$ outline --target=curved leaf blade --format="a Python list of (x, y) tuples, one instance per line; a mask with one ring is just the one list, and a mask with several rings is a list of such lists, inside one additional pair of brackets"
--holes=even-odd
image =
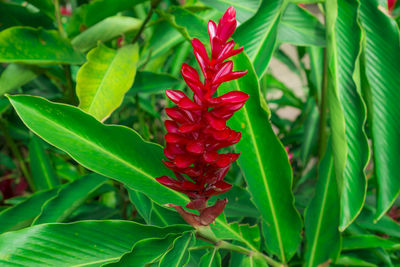
[(123, 34), (138, 30), (142, 24), (141, 20), (136, 19), (131, 17), (117, 16), (109, 17), (91, 27), (72, 39), (71, 44), (78, 50), (83, 52), (87, 51), (96, 46), (97, 42), (106, 42), (115, 38)]
[(275, 48), (277, 41), (278, 25), (286, 5), (284, 0), (263, 0), (256, 14), (249, 20), (239, 26), (234, 35), (233, 39), (243, 46), (245, 51), (248, 55), (254, 66), (257, 75), (261, 78), (266, 71), (267, 67)]
[(7, 62), (34, 64), (82, 64), (85, 60), (84, 55), (76, 51), (75, 51), (67, 39), (61, 38), (58, 33), (54, 30), (35, 29), (30, 27), (12, 27), (0, 32), (0, 62)]
[(398, 163), (398, 153), (400, 150), (400, 92), (398, 84), (398, 77), (400, 77), (400, 39), (399, 30), (394, 20), (378, 9), (379, 1), (375, 0), (361, 0), (359, 16), (365, 35), (365, 47), (366, 75), (369, 82), (372, 99), (372, 110), (370, 110), (372, 117), (372, 135), (374, 154), (373, 152), (378, 185), (376, 221), (380, 219), (390, 207), (400, 193), (400, 166)]
[(247, 20), (253, 16), (256, 13), (261, 1), (259, 0), (248, 0), (244, 2), (240, 0), (201, 0), (204, 4), (214, 8), (220, 11), (220, 12), (224, 12), (231, 6), (235, 7), (237, 20), (241, 23), (245, 22)]
[(195, 241), (194, 236), (192, 232), (188, 232), (186, 233), (174, 240), (172, 249), (170, 250), (161, 258), (159, 266), (162, 267), (176, 267), (185, 266), (188, 262), (190, 258), (190, 253), (189, 248), (193, 245)]
[(243, 108), (236, 112), (228, 123), (233, 129), (242, 132), (242, 139), (236, 146), (236, 151), (241, 153), (238, 161), (248, 185), (253, 201), (261, 214), (265, 224), (264, 233), (268, 249), (273, 253), (279, 255), (282, 261), (287, 262), (295, 252), (301, 240), (300, 233), (302, 225), (299, 215), (294, 206), (294, 200), (292, 192), (292, 171), (286, 151), (274, 133), (267, 112), (267, 105), (261, 95), (257, 77), (248, 58), (245, 54), (240, 54), (233, 59), (234, 65), (237, 69), (250, 71), (244, 77), (222, 85), (219, 92), (222, 94), (232, 90), (243, 91), (251, 96)]
[(54, 168), (51, 163), (49, 155), (46, 152), (43, 145), (42, 140), (37, 137), (32, 135), (30, 139), (29, 146), (29, 152), (30, 164), (34, 186), (36, 191), (48, 189), (51, 189), (55, 187), (60, 184), (60, 182), (57, 176)]
[(335, 261), (335, 259), (339, 256), (341, 244), (341, 237), (338, 229), (339, 225), (339, 218), (340, 212), (339, 197), (335, 175), (332, 152), (329, 146), (321, 163), (319, 169), (319, 176), (315, 190), (315, 195), (306, 210), (305, 215), (305, 230), (306, 244), (305, 259), (307, 267), (317, 266), (329, 260)]
[(365, 173), (365, 169), (369, 159), (369, 150), (367, 138), (364, 129), (366, 118), (365, 107), (360, 94), (360, 82), (355, 76), (360, 49), (361, 33), (357, 20), (358, 4), (354, 1), (352, 2), (341, 0), (327, 2), (327, 7), (330, 11), (327, 15), (327, 37), (329, 41), (327, 45), (328, 73), (328, 100), (331, 124), (333, 153), (336, 177), (341, 197), (340, 230), (342, 231), (353, 222), (362, 209), (366, 197), (367, 183)]
[(42, 98), (22, 95), (9, 97), (11, 103), (25, 124), (35, 133), (49, 143), (65, 151), (78, 162), (89, 169), (119, 181), (134, 189), (144, 193), (159, 204), (174, 203), (178, 205), (186, 205), (188, 198), (182, 194), (167, 188), (158, 183), (154, 178), (169, 174), (169, 170), (160, 162), (163, 157), (161, 146), (146, 142), (134, 131), (124, 126), (105, 125), (99, 122), (94, 118), (77, 108), (63, 104), (52, 103)]
[(212, 250), (208, 250), (207, 253), (202, 256), (199, 263), (199, 267), (220, 267), (221, 265), (221, 258), (220, 254), (217, 249), (218, 248), (216, 248)]
[(41, 213), (38, 215), (33, 223), (35, 225), (46, 223), (59, 222), (64, 222), (72, 212), (86, 201), (90, 194), (100, 187), (108, 179), (104, 177), (94, 173), (87, 176), (78, 179), (66, 185), (59, 190), (58, 194), (44, 203)]
[(1, 74), (0, 79), (0, 96), (18, 88), (34, 79), (41, 73), (41, 69), (27, 65), (10, 63), (7, 67)]
[(116, 51), (101, 44), (99, 46), (90, 51), (87, 56), (88, 61), (79, 69), (77, 76), (77, 82), (76, 93), (80, 102), (79, 107), (101, 121), (103, 121), (117, 108), (121, 105), (125, 94), (131, 86), (135, 78), (136, 72), (136, 65), (139, 57), (137, 45), (128, 45), (123, 47)]
[(86, 265), (99, 265), (119, 259), (125, 253), (131, 251), (132, 247), (136, 242), (146, 238), (158, 237), (162, 237), (172, 233), (179, 233), (185, 231), (190, 230), (190, 226), (172, 226), (164, 228), (142, 225), (137, 223), (126, 221), (85, 221), (69, 224), (46, 224), (35, 226), (15, 232), (4, 233), (0, 237), (0, 263), (4, 266), (30, 266), (34, 263), (35, 266), (54, 266), (65, 265), (69, 266)]
[(32, 195), (27, 199), (16, 205), (5, 210), (0, 213), (0, 234), (10, 230), (17, 230), (30, 225), (32, 221), (36, 216), (40, 214), (42, 205), (48, 200), (57, 195), (58, 189), (57, 188), (46, 191), (38, 192)]

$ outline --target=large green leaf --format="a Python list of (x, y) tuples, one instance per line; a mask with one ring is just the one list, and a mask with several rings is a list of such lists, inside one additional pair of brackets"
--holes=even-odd
[(245, 1), (239, 0), (202, 0), (200, 1), (209, 6), (217, 9), (222, 12), (225, 12), (231, 5), (235, 8), (237, 13), (236, 14), (237, 20), (241, 23), (242, 23), (250, 18), (256, 13), (258, 8), (260, 4), (260, 0), (248, 0), (244, 2)]
[(54, 18), (55, 16), (55, 12), (53, 2), (52, 0), (31, 0), (28, 2), (46, 14), (51, 18)]
[(378, 9), (378, 0), (361, 0), (360, 11), (360, 17), (366, 39), (365, 46), (366, 74), (370, 87), (370, 92), (372, 96), (371, 103), (372, 110), (368, 110), (372, 116), (371, 121), (374, 160), (378, 184), (377, 201), (377, 209), (376, 220), (380, 219), (390, 207), (400, 192), (400, 166), (397, 159), (400, 148), (400, 94), (398, 77), (400, 77), (400, 39), (399, 30), (394, 20)]
[(185, 231), (190, 230), (190, 226), (172, 226), (164, 228), (143, 225), (127, 221), (85, 221), (68, 224), (46, 224), (35, 226), (19, 231), (6, 233), (0, 236), (0, 264), (3, 266), (63, 266), (99, 266), (108, 262), (117, 260), (125, 253), (130, 251), (136, 242), (146, 238), (157, 237), (159, 238), (171, 233), (179, 233)]
[(162, 204), (173, 203), (184, 206), (188, 200), (186, 196), (161, 185), (154, 178), (171, 173), (162, 163), (163, 154), (160, 146), (146, 142), (134, 131), (126, 127), (113, 125), (107, 126), (99, 122), (91, 116), (77, 108), (68, 105), (52, 103), (42, 98), (29, 96), (10, 96), (10, 101), (25, 124), (35, 133), (51, 144), (70, 154), (74, 159), (84, 166), (105, 176), (121, 181), (129, 187), (142, 192), (158, 203)]
[(46, 153), (43, 142), (41, 139), (36, 136), (32, 135), (29, 144), (29, 151), (30, 165), (34, 186), (36, 191), (47, 189), (51, 189), (60, 184), (60, 182), (56, 174), (54, 167), (51, 162), (48, 154)]
[(400, 223), (397, 222), (390, 217), (386, 215), (383, 216), (378, 222), (374, 222), (373, 218), (375, 213), (375, 209), (369, 206), (365, 206), (363, 210), (359, 216), (357, 218), (356, 223), (362, 227), (363, 228), (380, 233), (385, 234), (389, 236), (399, 238), (400, 240)]
[(177, 238), (177, 234), (171, 234), (163, 238), (151, 238), (142, 240), (137, 242), (133, 248), (132, 251), (124, 255), (118, 262), (106, 265), (107, 266), (120, 266), (122, 267), (126, 266), (135, 267), (140, 267), (145, 266), (150, 263), (156, 262), (161, 256), (168, 252), (173, 241)]
[(57, 194), (59, 188), (46, 191), (38, 192), (30, 196), (29, 198), (22, 202), (5, 210), (0, 213), (0, 234), (10, 230), (16, 230), (30, 225), (33, 219), (41, 212), (41, 208), (44, 203), (51, 198)]
[(120, 106), (125, 94), (131, 86), (134, 80), (136, 72), (136, 66), (138, 59), (138, 45), (128, 45), (116, 50), (111, 49), (99, 43), (99, 46), (90, 51), (87, 56), (88, 60), (79, 70), (77, 76), (77, 83), (76, 92), (80, 102), (79, 107), (101, 121), (105, 120), (116, 108)]
[(329, 260), (329, 259), (335, 261), (339, 254), (340, 253), (341, 241), (340, 233), (338, 229), (339, 225), (340, 206), (339, 201), (339, 197), (335, 175), (332, 153), (330, 148), (328, 148), (322, 161), (319, 168), (319, 176), (315, 190), (315, 195), (306, 210), (305, 215), (305, 228), (306, 246), (305, 259), (307, 267), (317, 266)]
[[(158, 73), (146, 71), (138, 71), (133, 85), (129, 92), (130, 93), (147, 93), (162, 92), (166, 89), (172, 88), (174, 86), (179, 83), (178, 79), (168, 74), (162, 73)], [(1, 78), (0, 81), (1, 83)]]
[(0, 80), (0, 96), (13, 90), (14, 90), (36, 78), (37, 76), (42, 70), (38, 68), (32, 66), (21, 64), (15, 64), (13, 63), (8, 65), (6, 69), (1, 73)]
[(79, 52), (75, 51), (67, 39), (63, 39), (55, 30), (36, 29), (28, 27), (18, 27), (9, 28), (0, 32), (0, 62), (12, 62), (34, 64), (60, 64), (64, 63), (69, 64), (82, 64), (85, 60), (84, 56)]
[(109, 17), (91, 27), (72, 39), (71, 44), (77, 49), (83, 52), (87, 51), (96, 46), (99, 41), (106, 42), (115, 38), (123, 34), (138, 30), (142, 24), (141, 20), (136, 19), (131, 17), (119, 16), (115, 16), (113, 17)]
[(217, 248), (213, 248), (215, 249), (209, 250), (201, 257), (199, 264), (199, 267), (220, 267), (221, 265), (221, 258), (220, 253), (219, 253)]
[(233, 39), (244, 47), (244, 51), (248, 54), (254, 66), (257, 75), (261, 78), (266, 71), (267, 67), (275, 48), (277, 39), (278, 25), (280, 21), (286, 5), (284, 0), (263, 0), (256, 14), (250, 19), (239, 26), (234, 35)]
[(50, 199), (42, 206), (42, 210), (40, 214), (36, 218), (33, 224), (39, 224), (55, 222), (64, 222), (73, 211), (85, 202), (87, 198), (107, 180), (107, 178), (94, 173), (87, 176), (78, 179), (66, 185), (58, 191), (57, 195)]
[(102, 20), (119, 12), (133, 7), (138, 4), (145, 2), (147, 0), (95, 0), (97, 1), (92, 1), (88, 4), (84, 4), (80, 6), (75, 10), (74, 9), (73, 15), (66, 25), (66, 30), (69, 36), (73, 37)]
[(343, 242), (342, 249), (345, 250), (354, 250), (374, 248), (381, 248), (389, 250), (400, 250), (400, 243), (395, 240), (386, 239), (378, 236), (372, 235), (351, 235), (353, 236), (348, 236), (343, 238)]
[(188, 233), (184, 233), (181, 237), (179, 237), (175, 240), (174, 240), (172, 249), (169, 251), (161, 258), (159, 266), (162, 267), (176, 267), (185, 266), (189, 260), (190, 256), (190, 252), (189, 249), (195, 241), (194, 234), (191, 232), (186, 232)]
[(50, 28), (54, 28), (54, 25), (52, 21), (49, 17), (45, 15), (41, 12), (34, 12), (22, 4), (4, 2), (0, 2), (0, 30), (6, 29), (6, 28), (14, 26), (25, 26)]
[(236, 146), (236, 151), (242, 153), (238, 161), (248, 185), (252, 199), (260, 212), (265, 223), (264, 232), (268, 249), (273, 253), (279, 255), (282, 261), (287, 262), (295, 252), (301, 239), (300, 234), (302, 224), (299, 215), (294, 207), (294, 200), (292, 192), (292, 170), (285, 149), (274, 133), (268, 117), (267, 105), (261, 96), (257, 77), (247, 56), (243, 53), (237, 56), (233, 60), (236, 69), (250, 71), (244, 77), (221, 85), (220, 94), (233, 90), (243, 91), (251, 96), (243, 108), (238, 111), (228, 123), (233, 129), (242, 133), (242, 139)]
[(319, 20), (306, 10), (294, 4), (289, 4), (283, 15), (279, 25), (278, 34), (278, 38), (277, 36), (279, 42), (288, 43), (294, 44), (300, 46), (325, 46), (325, 31), (324, 26), (318, 21)]
[(339, 189), (341, 210), (340, 217), (340, 230), (343, 231), (356, 217), (361, 211), (366, 195), (367, 184), (364, 170), (369, 158), (369, 151), (367, 139), (364, 129), (364, 124), (366, 119), (365, 108), (360, 93), (360, 83), (355, 74), (360, 48), (361, 32), (357, 20), (358, 3), (341, 0), (333, 1), (326, 1), (328, 11), (327, 16), (327, 36), (328, 40), (327, 47), (328, 71), (328, 102), (329, 106), (335, 171)]

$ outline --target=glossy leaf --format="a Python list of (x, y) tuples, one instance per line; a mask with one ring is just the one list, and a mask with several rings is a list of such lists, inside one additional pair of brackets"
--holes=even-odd
[(47, 201), (42, 207), (42, 211), (33, 223), (34, 225), (46, 223), (59, 222), (64, 222), (72, 212), (86, 201), (90, 195), (92, 193), (102, 185), (106, 180), (108, 179), (104, 177), (94, 173), (84, 177), (82, 177), (66, 185), (58, 191), (57, 195)]
[(172, 76), (168, 74), (164, 73), (158, 73), (147, 71), (138, 71), (133, 85), (129, 92), (130, 93), (147, 93), (162, 92), (166, 89), (171, 88), (180, 82), (179, 80)]
[(154, 238), (144, 239), (136, 243), (131, 252), (124, 255), (118, 262), (110, 264), (104, 265), (109, 267), (112, 266), (114, 267), (119, 266), (124, 267), (122, 266), (140, 267), (145, 266), (148, 264), (155, 262), (163, 255), (168, 252), (173, 242), (178, 236), (175, 234), (171, 234), (163, 238)]
[(348, 266), (365, 267), (376, 267), (377, 265), (363, 260), (358, 258), (346, 255), (343, 255), (338, 258), (338, 260), (334, 263), (340, 266)]
[(43, 141), (37, 137), (32, 135), (29, 144), (29, 151), (30, 165), (34, 186), (36, 191), (47, 189), (51, 189), (55, 187), (60, 184), (60, 182), (56, 174), (54, 167), (51, 162), (49, 156), (46, 152), (44, 146)]
[(342, 247), (343, 250), (355, 250), (364, 249), (377, 248), (381, 248), (389, 250), (400, 250), (400, 243), (394, 240), (391, 240), (380, 237), (373, 235), (351, 235), (353, 236), (348, 236), (343, 238), (343, 242)]
[(378, 222), (374, 222), (374, 219), (375, 209), (369, 206), (365, 206), (363, 210), (359, 216), (357, 218), (356, 223), (362, 227), (369, 230), (374, 231), (394, 237), (399, 238), (400, 238), (400, 223), (397, 222), (393, 220), (393, 219), (386, 215), (382, 216), (382, 217)]
[(68, 22), (66, 26), (66, 30), (69, 36), (73, 37), (84, 31), (88, 28), (92, 26), (106, 18), (114, 15), (121, 11), (126, 10), (133, 7), (138, 4), (145, 2), (147, 0), (96, 0), (98, 1), (93, 1), (87, 4), (80, 5), (73, 13), (72, 17)]
[(22, 4), (13, 3), (9, 2), (0, 2), (0, 31), (10, 27), (15, 26), (24, 26), (39, 27), (43, 27), (47, 29), (51, 29), (55, 27), (51, 19), (42, 12), (34, 12), (30, 9), (26, 7)]
[(327, 2), (327, 9), (331, 10), (327, 17), (327, 34), (329, 41), (327, 45), (328, 71), (328, 100), (330, 112), (333, 152), (335, 171), (339, 189), (341, 209), (340, 218), (340, 230), (343, 231), (354, 220), (361, 210), (366, 196), (367, 183), (364, 171), (369, 159), (369, 151), (367, 139), (364, 128), (366, 118), (365, 109), (360, 93), (360, 83), (355, 74), (360, 50), (361, 32), (357, 21), (358, 3), (341, 0)]
[[(74, 159), (87, 168), (106, 176), (122, 182), (132, 188), (144, 193), (159, 204), (173, 203), (180, 205), (184, 205), (188, 202), (185, 196), (159, 184), (154, 178), (170, 173), (161, 161), (163, 157), (161, 147), (144, 141), (136, 132), (126, 127), (118, 126), (106, 126), (79, 109), (68, 105), (52, 103), (39, 97), (23, 96), (11, 96), (10, 100), (18, 114), (27, 126), (35, 133), (51, 144), (70, 154)], [(146, 157), (143, 157), (142, 151), (146, 151)]]
[(325, 46), (325, 31), (324, 26), (320, 23), (316, 17), (315, 17), (305, 9), (298, 6), (294, 4), (289, 4), (286, 9), (279, 24), (278, 34), (278, 38), (279, 42), (288, 43), (300, 46)]
[(29, 3), (36, 7), (40, 10), (46, 14), (51, 18), (54, 18), (54, 6), (52, 1), (50, 0), (30, 0)]
[(30, 263), (35, 263), (35, 266), (47, 266), (66, 265), (70, 266), (87, 265), (100, 265), (118, 259), (125, 253), (130, 251), (136, 242), (146, 238), (157, 237), (162, 237), (172, 233), (178, 233), (189, 230), (190, 226), (172, 226), (164, 228), (143, 225), (127, 221), (84, 221), (80, 222), (67, 224), (46, 224), (34, 226), (20, 231), (6, 233), (0, 236), (0, 263), (7, 266), (15, 266), (17, 265), (28, 266), (26, 260), (28, 257)]
[(90, 51), (87, 56), (88, 60), (80, 69), (77, 75), (77, 85), (76, 92), (80, 102), (79, 107), (101, 121), (103, 121), (117, 108), (121, 105), (125, 94), (131, 86), (134, 80), (136, 73), (136, 66), (138, 59), (138, 45), (128, 45), (116, 50), (111, 49), (99, 43), (99, 46)]
[(220, 254), (217, 249), (216, 247), (215, 249), (209, 250), (202, 256), (199, 263), (199, 267), (220, 267), (221, 265), (221, 258)]
[(67, 39), (61, 38), (57, 32), (53, 30), (36, 29), (28, 27), (12, 27), (0, 32), (0, 62), (12, 62), (34, 64), (80, 64), (84, 62), (84, 56), (80, 53), (74, 50)]
[(221, 86), (218, 93), (222, 94), (232, 90), (243, 91), (251, 96), (243, 108), (237, 112), (228, 123), (233, 129), (242, 133), (242, 139), (236, 146), (236, 151), (241, 153), (238, 161), (248, 185), (249, 191), (256, 206), (260, 212), (264, 221), (268, 226), (264, 227), (264, 234), (268, 249), (273, 253), (279, 256), (282, 261), (286, 262), (292, 257), (299, 244), (302, 225), (299, 215), (294, 207), (294, 200), (292, 192), (292, 172), (286, 151), (274, 133), (268, 118), (267, 105), (261, 95), (256, 75), (247, 56), (240, 54), (234, 58), (234, 65), (237, 69), (250, 71), (244, 77)]
[(379, 220), (391, 206), (399, 194), (400, 190), (400, 166), (397, 159), (400, 146), (400, 105), (398, 104), (400, 100), (400, 90), (398, 90), (398, 77), (400, 77), (400, 37), (399, 30), (394, 20), (378, 9), (378, 0), (361, 0), (359, 16), (365, 35), (365, 50), (366, 74), (370, 87), (370, 93), (372, 96), (371, 110), (373, 150), (375, 168), (378, 183), (377, 198), (377, 211), (375, 219)]
[(261, 258), (262, 257), (256, 255), (252, 255), (245, 258), (244, 259), (241, 264), (241, 266), (245, 266), (260, 267), (267, 267), (268, 265), (265, 261), (265, 260)]
[(305, 215), (305, 227), (306, 249), (305, 255), (306, 265), (310, 267), (319, 265), (329, 260), (335, 261), (335, 259), (339, 256), (341, 243), (340, 233), (338, 229), (339, 225), (340, 206), (339, 202), (339, 198), (331, 149), (330, 150), (329, 146), (322, 161), (319, 168), (319, 175), (315, 191), (315, 195), (306, 210)]
[(57, 188), (46, 191), (38, 192), (32, 195), (27, 199), (18, 204), (0, 212), (0, 234), (10, 230), (17, 230), (30, 225), (33, 220), (36, 216), (40, 214), (42, 205), (48, 200), (53, 197), (57, 194), (58, 188)]
[(242, 23), (250, 18), (256, 13), (261, 1), (259, 0), (249, 0), (244, 2), (240, 0), (200, 0), (206, 5), (212, 7), (220, 11), (221, 12), (225, 12), (230, 6), (234, 7), (237, 13), (236, 14), (237, 20), (241, 23)]
[(27, 65), (10, 63), (7, 67), (1, 74), (0, 79), (0, 95), (2, 95), (18, 88), (36, 78), (41, 71), (40, 69)]
[(72, 39), (71, 44), (77, 49), (83, 52), (87, 51), (96, 46), (98, 42), (106, 42), (115, 38), (119, 36), (139, 29), (142, 23), (141, 20), (136, 19), (131, 17), (117, 16), (109, 17), (102, 21), (89, 28), (83, 32)]
[(162, 267), (176, 267), (185, 266), (189, 260), (190, 256), (190, 252), (189, 249), (191, 246), (195, 241), (194, 234), (191, 232), (186, 232), (180, 237), (179, 237), (175, 240), (174, 240), (172, 249), (170, 250), (161, 258), (159, 266)]
[(275, 49), (277, 39), (278, 27), (285, 5), (283, 0), (263, 0), (256, 14), (250, 19), (239, 26), (234, 34), (233, 39), (240, 45), (244, 47), (244, 50), (248, 55), (253, 64), (257, 75), (261, 78), (266, 71), (268, 64)]

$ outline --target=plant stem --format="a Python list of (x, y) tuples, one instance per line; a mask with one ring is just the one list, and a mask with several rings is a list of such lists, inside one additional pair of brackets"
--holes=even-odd
[(328, 75), (327, 70), (327, 63), (326, 48), (324, 48), (323, 61), (323, 71), (322, 88), (321, 93), (320, 114), (319, 134), (318, 147), (318, 158), (321, 159), (326, 149), (327, 141), (327, 133), (326, 129), (327, 119), (327, 86), (328, 82), (327, 75)]
[(61, 36), (65, 38), (67, 38), (67, 36), (62, 24), (61, 19), (60, 9), (59, 0), (53, 0), (54, 5), (55, 9), (55, 14), (58, 30)]
[(262, 258), (270, 265), (274, 267), (283, 267), (287, 265), (285, 265), (276, 261), (264, 254), (258, 251), (253, 251), (238, 245), (233, 244), (219, 239), (215, 236), (209, 226), (205, 227), (201, 227), (197, 228), (197, 230), (196, 234), (198, 238), (211, 243), (218, 249), (224, 249), (233, 251), (250, 256), (257, 256)]
[(10, 135), (8, 129), (8, 125), (7, 121), (1, 118), (0, 121), (0, 130), (3, 132), (5, 140), (7, 145), (10, 149), (13, 155), (17, 160), (21, 171), (23, 175), (32, 191), (36, 190), (35, 189), (32, 177), (18, 148), (16, 144)]
[(132, 42), (133, 43), (137, 42), (140, 37), (140, 36), (144, 30), (154, 11), (154, 10), (158, 5), (161, 1), (162, 0), (153, 0), (152, 2), (151, 0), (151, 5), (150, 9), (148, 13), (139, 30), (133, 39)]

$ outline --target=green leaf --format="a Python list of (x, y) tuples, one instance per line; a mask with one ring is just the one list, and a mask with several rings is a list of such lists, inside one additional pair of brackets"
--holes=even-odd
[(41, 212), (41, 208), (44, 203), (49, 199), (56, 195), (59, 189), (57, 188), (46, 191), (38, 192), (32, 195), (27, 199), (21, 202), (16, 205), (5, 210), (0, 213), (0, 234), (10, 230), (17, 230), (30, 225), (33, 219)]
[(341, 240), (340, 233), (338, 229), (339, 225), (340, 206), (334, 167), (331, 149), (328, 145), (328, 147), (324, 157), (321, 162), (319, 169), (319, 176), (315, 190), (315, 195), (306, 210), (305, 215), (305, 227), (306, 247), (305, 258), (307, 267), (317, 266), (329, 260), (329, 259), (334, 261), (339, 256), (341, 244)]
[(38, 191), (46, 189), (51, 189), (55, 187), (60, 184), (60, 182), (53, 167), (48, 154), (46, 152), (44, 146), (43, 141), (36, 136), (32, 135), (29, 144), (29, 151), (30, 165), (35, 191)]
[(40, 69), (32, 66), (20, 64), (14, 64), (12, 63), (7, 66), (5, 70), (1, 73), (0, 80), (0, 95), (2, 95), (18, 88), (36, 78), (41, 71)]
[(30, 0), (29, 3), (36, 7), (40, 10), (46, 14), (51, 18), (53, 18), (55, 17), (54, 6), (52, 0)]
[(34, 64), (82, 64), (85, 60), (84, 56), (79, 52), (75, 51), (67, 39), (61, 38), (55, 30), (36, 29), (28, 27), (18, 27), (9, 28), (0, 32), (0, 62), (12, 62)]
[(199, 267), (220, 267), (221, 265), (221, 258), (220, 254), (217, 249), (217, 248), (212, 249), (214, 250), (208, 250), (201, 258), (199, 263)]
[(172, 249), (169, 251), (161, 258), (159, 266), (162, 267), (176, 267), (185, 266), (189, 260), (190, 256), (189, 248), (192, 246), (195, 241), (195, 240), (194, 236), (192, 232), (186, 232), (180, 237), (174, 240)]
[[(108, 262), (117, 260), (125, 253), (130, 251), (135, 243), (143, 239), (154, 237), (162, 237), (172, 233), (178, 233), (190, 230), (190, 226), (172, 226), (164, 228), (142, 225), (137, 223), (126, 221), (86, 221), (77, 223), (63, 224), (46, 224), (35, 226), (19, 231), (6, 233), (0, 236), (0, 264), (7, 266), (31, 266), (33, 264), (36, 266), (75, 266), (92, 265), (99, 266)], [(29, 259), (29, 264), (27, 265), (27, 259)]]
[(207, 25), (208, 21), (204, 17), (194, 13), (182, 7), (177, 7), (173, 6), (168, 12), (158, 11), (159, 14), (163, 17), (175, 28), (188, 40), (195, 38), (198, 38), (202, 42), (206, 44), (209, 43), (209, 37), (207, 31)]
[(365, 206), (363, 210), (359, 216), (357, 218), (356, 223), (362, 227), (366, 229), (374, 231), (391, 236), (391, 237), (395, 237), (400, 239), (400, 224), (385, 214), (379, 221), (375, 222), (374, 223), (374, 219), (375, 209), (371, 207), (367, 206)]
[(112, 112), (121, 105), (124, 96), (131, 86), (134, 80), (136, 73), (136, 66), (138, 59), (138, 45), (128, 45), (116, 50), (111, 49), (99, 43), (99, 46), (90, 51), (87, 56), (88, 61), (79, 70), (77, 76), (77, 83), (76, 92), (80, 102), (79, 107), (101, 121), (109, 117)]
[(278, 37), (279, 42), (290, 43), (299, 46), (325, 46), (325, 29), (323, 25), (319, 22), (320, 21), (305, 9), (298, 6), (294, 4), (289, 4), (282, 17), (281, 21), (279, 25), (278, 33)]
[(134, 190), (128, 188), (129, 197), (131, 201), (135, 206), (138, 212), (143, 218), (147, 224), (159, 226), (167, 226), (173, 224), (183, 224), (186, 222), (182, 218), (176, 211), (160, 206), (152, 201), (144, 194)]
[(133, 248), (132, 251), (124, 255), (118, 262), (105, 265), (108, 267), (115, 266), (113, 267), (119, 266), (124, 267), (122, 266), (138, 267), (147, 266), (147, 264), (155, 262), (163, 255), (168, 251), (173, 241), (177, 238), (177, 234), (171, 234), (163, 238), (151, 238), (142, 240), (137, 242)]
[(212, 232), (214, 233), (216, 237), (220, 239), (235, 240), (240, 242), (244, 244), (248, 247), (255, 251), (259, 250), (261, 241), (260, 233), (258, 225), (250, 226), (247, 224), (239, 224), (236, 222), (228, 224), (223, 214), (216, 219), (215, 224), (211, 225)]
[(66, 25), (66, 29), (68, 36), (73, 37), (77, 35), (81, 32), (94, 25), (102, 20), (106, 18), (114, 15), (121, 11), (131, 8), (138, 4), (145, 2), (147, 0), (98, 0), (90, 2), (89, 4), (84, 4), (75, 9), (72, 16)]
[(115, 38), (123, 34), (138, 30), (142, 23), (142, 21), (131, 17), (119, 16), (115, 16), (113, 17), (109, 17), (100, 22), (86, 30), (72, 39), (71, 43), (74, 47), (80, 51), (85, 52), (96, 46), (97, 42), (106, 42)]
[(340, 230), (342, 231), (352, 223), (361, 210), (365, 200), (367, 186), (366, 177), (364, 171), (369, 159), (369, 151), (367, 139), (364, 128), (366, 118), (365, 109), (360, 93), (360, 83), (356, 72), (360, 50), (361, 32), (357, 21), (358, 3), (342, 0), (332, 1), (326, 1), (327, 9), (332, 11), (327, 13), (327, 34), (329, 41), (327, 45), (328, 73), (328, 101), (330, 113), (333, 152), (335, 171), (339, 189), (341, 209), (340, 216)]
[(365, 267), (376, 267), (377, 265), (363, 260), (358, 258), (346, 255), (341, 255), (335, 263), (336, 265), (343, 266), (348, 266)]
[(188, 201), (187, 197), (182, 194), (167, 188), (158, 183), (155, 178), (164, 175), (169, 175), (169, 170), (162, 163), (163, 154), (160, 146), (146, 142), (134, 131), (126, 127), (112, 125), (108, 126), (104, 125), (86, 113), (77, 108), (68, 105), (52, 103), (42, 98), (29, 96), (9, 96), (11, 103), (25, 124), (35, 133), (51, 144), (65, 151), (78, 162), (89, 169), (122, 182), (129, 187), (144, 193), (153, 200), (160, 204), (173, 203), (184, 206)]
[(46, 223), (59, 222), (64, 222), (72, 212), (86, 201), (94, 191), (100, 187), (100, 186), (108, 179), (104, 177), (94, 173), (87, 176), (78, 179), (66, 185), (58, 191), (57, 195), (50, 199), (42, 206), (42, 210), (33, 223), (34, 225)]
[(240, 0), (200, 0), (206, 5), (212, 7), (220, 11), (220, 12), (224, 12), (231, 6), (233, 6), (236, 10), (236, 14), (237, 20), (241, 23), (242, 23), (250, 18), (256, 13), (261, 1), (259, 0), (248, 0), (244, 2)]
[(365, 49), (366, 71), (370, 87), (370, 92), (372, 96), (372, 110), (370, 110), (372, 117), (372, 138), (373, 142), (375, 170), (378, 182), (377, 203), (377, 213), (375, 219), (379, 220), (391, 206), (400, 192), (400, 166), (397, 159), (400, 146), (400, 107), (399, 103), (400, 99), (400, 90), (398, 90), (398, 77), (400, 77), (400, 40), (399, 30), (394, 20), (378, 9), (378, 0), (361, 0), (360, 10), (359, 14), (365, 35)]
[(171, 88), (180, 82), (177, 78), (165, 73), (158, 73), (146, 71), (138, 71), (133, 85), (128, 94), (135, 93), (148, 93), (161, 92), (168, 88)]
[(222, 85), (219, 93), (222, 94), (232, 90), (243, 91), (251, 96), (243, 108), (236, 112), (232, 119), (228, 123), (233, 129), (242, 133), (242, 139), (236, 146), (236, 151), (241, 153), (238, 161), (248, 185), (249, 190), (253, 201), (260, 212), (264, 221), (269, 226), (263, 227), (268, 249), (273, 253), (278, 255), (282, 261), (287, 262), (295, 252), (300, 241), (300, 233), (302, 225), (299, 215), (294, 207), (294, 200), (292, 192), (292, 170), (285, 149), (274, 133), (268, 118), (267, 105), (261, 95), (257, 77), (247, 56), (243, 53), (236, 56), (233, 60), (236, 69), (250, 71), (244, 77)]
[(23, 25), (34, 27), (55, 28), (52, 20), (41, 12), (31, 12), (33, 11), (22, 4), (12, 3), (0, 2), (0, 31), (10, 27), (15, 26), (25, 26)]
[(255, 267), (266, 267), (269, 265), (265, 262), (264, 258), (263, 260), (260, 256), (255, 255), (251, 255), (243, 259), (242, 263), (241, 264), (242, 267), (248, 266)]
[(250, 19), (239, 26), (233, 37), (234, 40), (244, 47), (244, 51), (247, 53), (253, 64), (257, 75), (261, 78), (266, 71), (268, 64), (275, 49), (278, 30), (278, 25), (285, 7), (284, 0), (263, 0), (256, 14)]
[(342, 247), (343, 250), (355, 250), (364, 249), (377, 248), (381, 248), (389, 250), (400, 250), (400, 243), (394, 240), (384, 239), (384, 238), (373, 235), (353, 235), (351, 236), (347, 236), (343, 238), (343, 242)]

